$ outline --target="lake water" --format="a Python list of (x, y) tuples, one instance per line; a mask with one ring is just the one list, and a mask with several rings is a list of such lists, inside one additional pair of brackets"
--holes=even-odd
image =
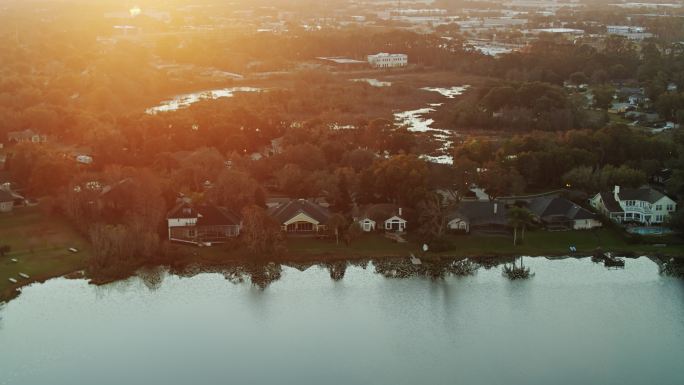
[(230, 88), (227, 88), (208, 90), (185, 94), (178, 95), (169, 100), (164, 101), (159, 105), (146, 109), (146, 114), (154, 115), (159, 113), (175, 111), (192, 105), (203, 100), (210, 100), (233, 97), (236, 93), (253, 92), (259, 92), (263, 89), (251, 87), (234, 87)]
[[(450, 152), (453, 140), (454, 131), (442, 129), (432, 127), (434, 120), (430, 118), (426, 118), (425, 115), (435, 111), (435, 108), (442, 106), (444, 103), (431, 103), (426, 107), (414, 110), (398, 112), (394, 113), (395, 126), (404, 127), (409, 131), (414, 132), (431, 133), (433, 139), (441, 145), (434, 154), (423, 154), (419, 157), (429, 162), (443, 164), (453, 164), (453, 157)], [(420, 90), (438, 93), (448, 99), (453, 99), (461, 95), (469, 89), (470, 85), (454, 86), (446, 88), (438, 87), (424, 87)]]
[(485, 384), (684, 384), (684, 281), (660, 275), (658, 265), (644, 257), (627, 260), (625, 270), (609, 270), (586, 259), (549, 260), (542, 258), (524, 259), (536, 276), (525, 281), (510, 281), (501, 275), (501, 267), (481, 268), (472, 276), (433, 280), (421, 277), (398, 279), (376, 273), (373, 263), (366, 267), (348, 266), (342, 280), (332, 280), (330, 270), (316, 265), (303, 271), (283, 266), (279, 279), (263, 289), (214, 272), (187, 277), (167, 275), (160, 281), (135, 278), (97, 288), (81, 280), (56, 279), (25, 288), (19, 297), (0, 308), (0, 384)]

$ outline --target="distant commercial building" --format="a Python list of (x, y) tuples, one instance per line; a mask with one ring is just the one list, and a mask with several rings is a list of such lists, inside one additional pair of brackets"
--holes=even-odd
[(574, 37), (584, 35), (585, 31), (581, 29), (565, 28), (545, 28), (541, 29), (535, 29), (530, 32), (537, 34), (543, 34), (541, 33), (559, 35), (569, 37)]
[(652, 37), (654, 35), (645, 31), (647, 30), (643, 27), (629, 26), (619, 26), (613, 25), (611, 26), (607, 26), (607, 33), (611, 35), (617, 35), (625, 37), (631, 40), (641, 40)]
[(390, 68), (403, 67), (408, 64), (408, 56), (405, 54), (399, 54), (379, 53), (374, 55), (368, 55), (367, 60), (370, 65), (375, 68)]

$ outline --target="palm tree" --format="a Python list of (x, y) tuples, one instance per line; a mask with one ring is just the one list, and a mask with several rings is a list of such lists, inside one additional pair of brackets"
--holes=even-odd
[(532, 213), (528, 210), (523, 208), (518, 207), (514, 207), (508, 210), (509, 225), (514, 228), (514, 245), (517, 245), (517, 233), (518, 227), (522, 227), (522, 240), (524, 240), (524, 232), (526, 225), (532, 222), (533, 217)]
[(330, 218), (328, 222), (328, 229), (332, 230), (335, 235), (336, 239), (336, 244), (339, 244), (339, 238), (341, 231), (347, 227), (347, 221), (345, 217), (341, 214), (335, 212)]

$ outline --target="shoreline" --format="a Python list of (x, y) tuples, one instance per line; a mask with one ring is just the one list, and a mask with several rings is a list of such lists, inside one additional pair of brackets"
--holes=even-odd
[[(252, 266), (266, 266), (272, 264), (286, 265), (301, 264), (310, 266), (341, 263), (367, 262), (378, 261), (391, 262), (408, 261), (412, 250), (408, 250), (403, 255), (388, 253), (382, 255), (360, 254), (351, 253), (347, 255), (333, 253), (320, 255), (306, 254), (289, 254), (273, 258), (245, 257), (216, 260), (209, 258), (188, 258), (172, 261), (158, 260), (135, 265), (130, 271), (116, 276), (98, 276), (90, 274), (83, 268), (46, 274), (13, 284), (0, 293), (0, 305), (6, 304), (20, 295), (23, 288), (36, 283), (42, 284), (49, 280), (58, 278), (77, 279), (87, 279), (89, 284), (100, 286), (128, 279), (138, 275), (143, 269), (165, 269), (173, 274), (190, 276), (206, 272), (217, 272), (221, 270)], [(477, 262), (488, 261), (494, 266), (498, 266), (518, 257), (537, 258), (544, 258), (558, 260), (572, 258), (577, 259), (592, 258), (591, 254), (579, 252), (574, 254), (562, 253), (525, 254), (521, 253), (486, 253), (482, 255), (461, 255), (442, 253), (425, 254), (416, 251), (415, 255), (420, 259), (428, 263), (455, 262), (470, 260)], [(634, 259), (642, 257), (665, 259), (683, 259), (684, 255), (654, 254), (647, 254), (630, 251), (626, 252), (613, 251), (614, 255), (629, 259)]]

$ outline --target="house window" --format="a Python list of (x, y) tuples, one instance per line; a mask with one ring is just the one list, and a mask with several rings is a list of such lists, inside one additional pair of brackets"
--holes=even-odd
[(670, 204), (668, 204), (667, 207), (667, 211), (674, 211), (674, 205)]
[(315, 231), (314, 224), (307, 222), (297, 222), (287, 225), (287, 231), (290, 232), (310, 232)]
[(625, 218), (631, 218), (629, 219), (633, 218), (633, 213), (626, 213), (625, 216)]
[(656, 211), (661, 211), (662, 209), (662, 205), (656, 205), (655, 208)]

